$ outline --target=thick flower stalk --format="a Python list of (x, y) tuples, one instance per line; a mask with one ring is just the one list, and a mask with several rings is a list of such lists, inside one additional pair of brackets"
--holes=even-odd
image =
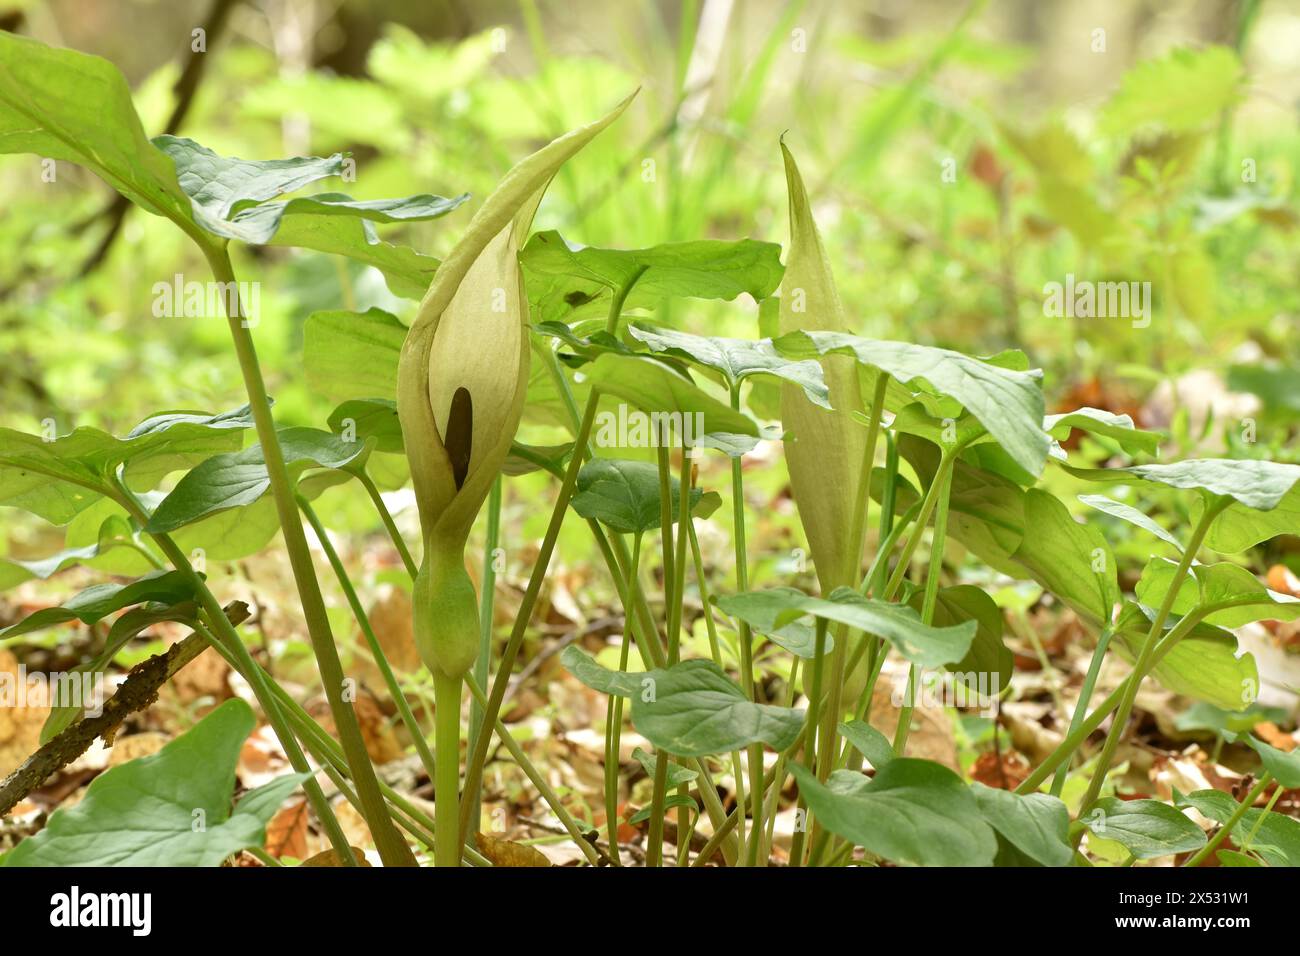
[(631, 97), (600, 120), (560, 137), (514, 167), (476, 213), (466, 233), (439, 268), (404, 342), (399, 368), (397, 404), (423, 532), (424, 550), (413, 594), (414, 635), (420, 656), (435, 679), (437, 761), (435, 855), (437, 865), (458, 865), (461, 857), (458, 811), (461, 681), (475, 663), (479, 645), (478, 599), (466, 568), (464, 552), (471, 527), (505, 461), (523, 409), (529, 372), (528, 309), (518, 254), (546, 188), (558, 168), (622, 112)]

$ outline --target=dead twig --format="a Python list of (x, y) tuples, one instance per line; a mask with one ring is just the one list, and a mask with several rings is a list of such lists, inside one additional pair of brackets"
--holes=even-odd
[[(83, 754), (98, 736), (109, 739), (130, 714), (145, 709), (155, 701), (160, 687), (209, 646), (205, 638), (192, 631), (187, 637), (173, 645), (163, 654), (153, 656), (132, 668), (125, 680), (96, 716), (87, 716), (66, 728), (44, 745), (0, 783), (0, 814), (6, 813), (53, 774)], [(234, 600), (223, 609), (232, 625), (238, 625), (249, 617), (249, 607), (242, 602)]]

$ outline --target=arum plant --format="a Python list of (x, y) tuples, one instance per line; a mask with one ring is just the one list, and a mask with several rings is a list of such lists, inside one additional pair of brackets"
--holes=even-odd
[(478, 658), (480, 639), (479, 604), (465, 565), (464, 551), (471, 528), (509, 453), (525, 400), (529, 369), (528, 312), (518, 254), (547, 185), (561, 165), (622, 113), (630, 98), (594, 123), (561, 137), (515, 166), (477, 212), (465, 234), (439, 268), (403, 345), (398, 375), (397, 404), (423, 531), (424, 550), (413, 596), (413, 624), (417, 649), (434, 679), (437, 709), (436, 860), (439, 866), (458, 866), (461, 856), (459, 793), (460, 706), (463, 679)]
[[(1247, 737), (1263, 768), (1241, 802), (1208, 790), (1159, 800), (1119, 798), (1111, 773), (1145, 679), (1212, 711), (1216, 728), (1250, 729), (1260, 672), (1230, 630), (1250, 621), (1300, 619), (1300, 600), (1271, 591), (1239, 563), (1215, 560), (1300, 529), (1300, 467), (1253, 459), (1148, 463), (1160, 440), (1125, 416), (1089, 407), (1046, 416), (1041, 375), (1018, 350), (988, 356), (859, 335), (863, 304), (841, 300), (796, 160), (780, 145), (789, 200), (789, 250), (755, 239), (703, 239), (625, 250), (581, 245), (553, 231), (528, 234), (551, 177), (627, 108), (560, 137), (515, 166), (481, 205), (444, 262), (377, 238), (376, 224), (432, 220), (457, 208), (463, 196), (358, 201), (335, 193), (283, 197), (342, 171), (343, 156), (253, 162), (221, 156), (188, 139), (146, 138), (121, 75), (106, 62), (0, 33), (0, 145), (84, 164), (147, 212), (169, 219), (194, 241), (220, 283), (237, 287), (228, 243), (295, 246), (343, 255), (380, 271), (394, 295), (421, 301), (410, 328), (388, 311), (319, 311), (306, 319), (303, 353), (307, 384), (337, 403), (326, 429), (276, 426), (244, 302), (230, 297), (226, 313), (249, 404), (226, 414), (159, 413), (121, 437), (91, 427), (51, 436), (0, 429), (0, 501), (65, 529), (64, 549), (41, 560), (0, 560), (0, 588), (86, 563), (116, 576), (0, 630), (1, 642), (67, 623), (106, 628), (106, 647), (77, 666), (98, 670), (154, 622), (182, 623), (248, 681), (294, 772), (230, 804), (229, 769), (253, 718), (243, 705), (224, 704), (157, 759), (111, 770), (74, 815), (60, 815), (5, 862), (98, 862), (96, 833), (135, 862), (167, 862), (167, 841), (138, 839), (139, 819), (104, 797), (114, 780), (145, 790), (188, 794), (219, 823), (170, 861), (207, 866), (258, 843), (277, 802), (301, 785), (341, 863), (358, 863), (308, 758), (364, 816), (385, 865), (413, 863), (410, 838), (443, 866), (489, 866), (490, 845), (475, 846), (480, 789), (497, 739), (590, 865), (624, 864), (620, 824), (644, 825), (647, 864), (767, 866), (782, 855), (776, 827), (793, 777), (799, 819), (786, 859), (792, 864), (1065, 865), (1097, 859), (1293, 864), (1299, 824), (1276, 810), (1281, 789), (1299, 785), (1293, 758)], [(1098, 641), (1074, 712), (1054, 706), (1065, 737), (1014, 793), (972, 783), (954, 767), (908, 755), (914, 698), (924, 674), (1002, 696), (1013, 671), (1003, 612), (1022, 622), (1027, 601), (952, 578), (971, 569), (981, 584), (1001, 575), (1072, 611)], [(602, 784), (589, 812), (555, 789), (502, 719), (503, 704), (570, 512), (587, 524), (623, 615), (616, 645), (597, 658), (569, 645), (559, 658), (576, 680), (607, 696)], [(338, 739), (316, 723), (250, 652), (192, 552), (233, 561), (266, 548), (281, 530)], [(433, 749), (405, 696), (428, 682), (403, 683), (385, 653), (316, 499), (335, 487), (368, 499), (413, 581), (412, 631), (435, 701)], [(301, 522), (307, 519), (436, 791), (432, 817), (375, 775), (343, 689), (346, 679)], [(489, 551), (499, 539), (513, 476), (554, 479), (554, 504), (514, 620), (493, 667), (492, 575), (477, 594), (465, 560), (484, 503)], [(754, 559), (746, 455), (776, 439), (814, 571), (808, 591)], [(1145, 502), (1191, 494), (1189, 527), (1170, 529), (1134, 504), (1101, 494), (1063, 502), (1056, 491), (1078, 481), (1140, 489)], [(675, 462), (670, 444), (610, 434), (601, 412), (699, 423)], [(1128, 523), (1174, 557), (1154, 556), (1127, 593), (1107, 522)], [(771, 334), (752, 338), (692, 334), (680, 300), (708, 301)], [(649, 743), (631, 755), (649, 780), (647, 803), (623, 821), (625, 721)], [(408, 547), (380, 491), (404, 484), (408, 467), (420, 518), (420, 548)], [(882, 725), (871, 704), (889, 662), (908, 678), (899, 716)], [(700, 544), (715, 513), (731, 523), (733, 566), (714, 572)], [(538, 448), (516, 432), (530, 410), (568, 428), (570, 441)], [(1063, 449), (1074, 432), (1086, 433), (1112, 467), (1086, 468)], [(1129, 675), (1095, 704), (1106, 661), (1126, 660)], [(55, 709), (43, 737), (54, 740), (81, 719), (75, 707)], [(725, 456), (724, 496), (710, 489), (710, 449)], [(219, 754), (210, 774), (185, 757), (196, 745)], [(462, 704), (471, 696), (469, 746), (462, 765)], [(1192, 807), (1221, 828), (1209, 836), (1183, 811)], [(586, 824), (603, 806), (607, 848)], [(183, 807), (168, 805), (164, 830), (185, 823)], [(734, 806), (719, 794), (726, 773), (734, 777)]]

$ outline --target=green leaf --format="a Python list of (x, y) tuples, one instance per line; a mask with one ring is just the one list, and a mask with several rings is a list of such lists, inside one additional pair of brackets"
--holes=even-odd
[(536, 304), (535, 312), (541, 319), (565, 319), (567, 308), (596, 303), (624, 286), (639, 269), (645, 268), (629, 296), (626, 308), (654, 306), (669, 296), (730, 300), (745, 292), (758, 301), (772, 294), (781, 281), (780, 245), (752, 240), (729, 241), (707, 240), (663, 244), (645, 249), (623, 250), (570, 245), (556, 231), (543, 231), (531, 236), (519, 256), (525, 273), (530, 304)]
[(26, 152), (83, 165), (147, 212), (181, 222), (189, 221), (189, 204), (168, 158), (148, 142), (132, 101), (130, 89), (120, 71), (107, 60), (68, 49), (58, 49), (9, 32), (1, 32), (0, 41), (0, 119), (0, 153)]
[(241, 447), (242, 431), (252, 422), (248, 406), (235, 411), (213, 415), (170, 413), (147, 419), (121, 440), (99, 429), (83, 427), (51, 440), (10, 429), (0, 429), (0, 504), (24, 509), (56, 524), (64, 524), (112, 490), (112, 480), (120, 465), (124, 481), (136, 492), (151, 490), (169, 473), (189, 467), (217, 453)]
[[(146, 528), (150, 533), (166, 533), (225, 510), (251, 504), (259, 500), (271, 487), (260, 443), (238, 452), (215, 456), (186, 474), (155, 510)], [(292, 427), (279, 430), (279, 439), (291, 477), (295, 478), (307, 468), (343, 469), (362, 461), (370, 446), (362, 441), (348, 442), (328, 432), (310, 428)]]
[[(665, 812), (675, 808), (686, 808), (699, 813), (698, 803), (688, 795), (671, 793), (665, 796), (663, 806)], [(627, 819), (627, 823), (635, 825), (649, 820), (653, 812), (653, 806), (648, 806), (641, 809)]]
[(877, 770), (873, 779), (849, 770), (836, 770), (824, 785), (808, 770), (793, 763), (790, 768), (813, 815), (826, 829), (889, 861), (926, 866), (992, 866), (997, 844), (993, 830), (987, 825), (970, 790), (953, 771), (928, 760), (896, 758)]
[(1197, 702), (1174, 719), (1174, 727), (1181, 731), (1193, 731), (1208, 730), (1223, 734), (1234, 734), (1248, 731), (1261, 721), (1285, 722), (1290, 714), (1285, 709), (1255, 705), (1236, 712), (1225, 710), (1203, 702)]
[(1253, 459), (1194, 459), (1170, 464), (1141, 465), (1112, 469), (1082, 469), (1064, 465), (1065, 469), (1078, 477), (1093, 481), (1159, 485), (1200, 491), (1203, 498), (1193, 504), (1191, 521), (1196, 524), (1204, 512), (1207, 497), (1219, 504), (1226, 502), (1227, 506), (1214, 519), (1205, 538), (1206, 546), (1223, 553), (1237, 553), (1281, 533), (1300, 533), (1300, 466)]
[(1033, 578), (1076, 611), (1095, 624), (1103, 624), (1111, 621), (1114, 605), (1120, 601), (1116, 561), (1098, 527), (1077, 523), (1062, 503), (1049, 493), (1036, 489), (1029, 489), (1024, 496), (1024, 527), (1034, 532), (1025, 534), (1012, 557), (1029, 571)]
[(971, 413), (1021, 468), (1036, 476), (1042, 473), (1050, 443), (1042, 428), (1044, 401), (1040, 385), (1041, 372), (1007, 368), (953, 351), (907, 343), (868, 339), (840, 332), (792, 332), (777, 339), (774, 344), (781, 353), (798, 359), (842, 353), (853, 356), (866, 367), (889, 373), (894, 379), (919, 393), (950, 397)]
[[(667, 785), (670, 790), (683, 785), (687, 785), (694, 782), (699, 776), (698, 772), (687, 768), (670, 761), (666, 774)], [(648, 752), (638, 746), (633, 752), (633, 756), (641, 765), (647, 775), (653, 779), (657, 770), (657, 755)]]
[(268, 201), (322, 179), (344, 175), (346, 168), (342, 153), (327, 158), (307, 157), (265, 161), (252, 161), (223, 157), (189, 139), (166, 135), (155, 138), (152, 143), (173, 159), (181, 189), (190, 197), (192, 218), (204, 230), (219, 237), (260, 245), (298, 246), (344, 255), (381, 269), (396, 294), (419, 299), (437, 266), (438, 261), (379, 241), (373, 224), (428, 220), (441, 217), (468, 200), (468, 193), (451, 199), (424, 194), (397, 199), (357, 200), (339, 193), (324, 193), (277, 202)]
[[(1259, 826), (1251, 850), (1260, 855), (1270, 866), (1287, 867), (1300, 866), (1300, 821), (1280, 813), (1271, 812), (1265, 815), (1261, 809), (1248, 809), (1232, 831), (1238, 842)], [(1192, 808), (1222, 825), (1230, 819), (1238, 805), (1229, 794), (1215, 790), (1201, 790), (1185, 795), (1174, 790), (1174, 801), (1177, 806)]]
[[(1283, 534), (1300, 535), (1300, 484), (1296, 484), (1286, 493), (1274, 508), (1265, 511), (1255, 510), (1241, 503), (1233, 502), (1215, 518), (1205, 539), (1206, 546), (1222, 553), (1240, 553), (1258, 544)], [(1193, 509), (1193, 520), (1199, 519), (1201, 508), (1199, 503)]]
[(1251, 509), (1267, 511), (1277, 508), (1300, 479), (1300, 466), (1253, 459), (1190, 459), (1174, 463), (1138, 465), (1109, 469), (1087, 469), (1068, 467), (1071, 473), (1086, 480), (1136, 484), (1147, 483), (1187, 490), (1198, 490), (1215, 497), (1229, 497)]
[(688, 660), (664, 669), (657, 669), (642, 675), (637, 693), (632, 697), (632, 722), (637, 731), (661, 750), (684, 757), (696, 757), (741, 750), (752, 744), (765, 743), (779, 751), (791, 747), (804, 726), (803, 710), (753, 703), (711, 660)]
[(646, 673), (631, 673), (610, 670), (598, 664), (595, 660), (575, 646), (570, 645), (561, 652), (561, 663), (583, 684), (593, 689), (611, 696), (631, 697), (641, 692)]
[(512, 443), (510, 452), (502, 466), (502, 473), (509, 476), (517, 476), (540, 470), (545, 470), (558, 477), (563, 477), (563, 467), (572, 454), (574, 443), (570, 442), (548, 446), (531, 446), (516, 441)]
[(880, 770), (887, 764), (894, 760), (897, 756), (889, 739), (881, 732), (864, 721), (856, 720), (838, 723), (839, 731), (851, 745), (857, 749), (868, 761), (874, 770)]
[(798, 385), (810, 402), (830, 410), (829, 393), (820, 364), (812, 360), (791, 361), (775, 351), (770, 339), (750, 340), (700, 336), (638, 322), (629, 326), (629, 333), (653, 352), (687, 360), (719, 372), (729, 386), (738, 385), (747, 378), (757, 375), (771, 376)]
[[(577, 480), (576, 492), (571, 503), (575, 511), (584, 518), (598, 520), (617, 533), (639, 533), (660, 527), (661, 508), (658, 466), (647, 462), (595, 457), (581, 467)], [(708, 495), (693, 486), (690, 490), (690, 504), (693, 515), (700, 516), (700, 508), (711, 514), (721, 502), (715, 492)], [(680, 482), (674, 477), (670, 477), (672, 517), (675, 524), (680, 510)]]
[[(1025, 579), (1031, 577), (1029, 570), (1012, 558), (1025, 536), (1024, 502), (1026, 493), (1012, 480), (957, 459), (953, 465), (948, 534), (966, 547), (992, 568), (1014, 578)], [(915, 469), (924, 482), (928, 483), (934, 479), (939, 459), (939, 450), (932, 444), (904, 434), (898, 441), (899, 454)], [(916, 500), (901, 493), (896, 500), (896, 508), (901, 514)], [(879, 500), (879, 490), (873, 485), (872, 495)]]
[(1215, 853), (1221, 865), (1227, 867), (1259, 867), (1264, 865), (1256, 859), (1240, 852), (1231, 850), (1220, 849)]
[(339, 194), (327, 193), (272, 203), (266, 202), (283, 194), (294, 192), (317, 180), (344, 175), (346, 161), (341, 153), (327, 158), (301, 157), (279, 160), (253, 161), (224, 157), (190, 139), (168, 135), (153, 138), (152, 143), (174, 160), (181, 189), (190, 197), (196, 222), (215, 235), (252, 244), (269, 243), (286, 214), (341, 215), (385, 223), (434, 219), (452, 211), (469, 198), (468, 193), (452, 199), (424, 194), (400, 199), (357, 201)]
[(1217, 120), (1222, 110), (1234, 103), (1241, 94), (1244, 72), (1237, 54), (1226, 46), (1207, 46), (1200, 49), (1175, 49), (1160, 58), (1142, 61), (1127, 72), (1120, 88), (1102, 110), (1102, 127), (1109, 134), (1126, 135), (1149, 125), (1157, 125), (1171, 131), (1194, 130)]
[(1151, 859), (1196, 850), (1205, 845), (1207, 839), (1201, 828), (1176, 809), (1156, 800), (1144, 799), (1126, 801), (1113, 797), (1105, 797), (1082, 819), (1092, 832), (1104, 839), (1118, 842), (1126, 848), (1139, 860)]
[(160, 571), (128, 584), (100, 584), (84, 589), (60, 606), (38, 610), (21, 621), (0, 630), (0, 641), (75, 620), (90, 625), (123, 608), (149, 601), (178, 604), (189, 600), (195, 595), (188, 576), (179, 571)]
[(1059, 441), (1068, 439), (1072, 430), (1077, 429), (1110, 439), (1128, 454), (1138, 453), (1155, 454), (1162, 438), (1161, 434), (1136, 428), (1131, 417), (1085, 406), (1070, 412), (1045, 416), (1043, 428), (1048, 434)]
[(371, 222), (348, 215), (294, 215), (281, 220), (278, 230), (268, 243), (272, 246), (307, 249), (327, 254), (343, 256), (361, 264), (376, 268), (383, 274), (389, 289), (394, 295), (413, 300), (421, 299), (441, 263), (437, 258), (422, 254), (406, 245), (390, 243), (378, 238)]
[(971, 789), (983, 817), (994, 830), (1020, 851), (1043, 866), (1056, 867), (1068, 866), (1073, 857), (1073, 850), (1068, 841), (1069, 811), (1059, 798), (1040, 793), (1020, 794), (972, 783)]
[(839, 588), (828, 598), (816, 598), (796, 589), (782, 587), (718, 597), (715, 602), (725, 612), (747, 623), (758, 632), (769, 634), (805, 614), (844, 624), (887, 640), (907, 659), (924, 668), (933, 668), (961, 661), (970, 650), (978, 625), (973, 619), (948, 627), (934, 627), (923, 624), (917, 611), (909, 606), (865, 598), (851, 588)]
[[(622, 399), (646, 413), (674, 416), (657, 420), (666, 425), (670, 424), (678, 436), (684, 435), (689, 427), (692, 440), (716, 433), (761, 437), (758, 426), (752, 419), (708, 394), (686, 377), (673, 370), (662, 362), (646, 356), (604, 353), (583, 370), (587, 380), (602, 393)], [(613, 439), (602, 441), (601, 432), (606, 429), (613, 430), (613, 424), (607, 419), (596, 423), (595, 442), (600, 445), (618, 444)], [(652, 433), (658, 434), (659, 427), (652, 418), (649, 426)], [(703, 427), (703, 434), (697, 432), (696, 421)], [(617, 417), (607, 413), (611, 420)]]
[[(1259, 686), (1259, 675), (1253, 655), (1245, 654), (1238, 658), (1238, 642), (1231, 632), (1202, 622), (1198, 624), (1170, 650), (1152, 672), (1160, 683), (1173, 692), (1208, 702), (1227, 710), (1240, 710), (1253, 702)], [(1115, 622), (1114, 630), (1119, 639), (1114, 646), (1128, 661), (1134, 661), (1150, 628), (1155, 612), (1126, 601)], [(1165, 630), (1170, 630), (1175, 623), (1167, 620)]]
[[(1294, 620), (1300, 616), (1300, 598), (1270, 590), (1245, 568), (1225, 562), (1194, 565), (1182, 582), (1170, 610), (1181, 616), (1191, 612), (1195, 608), (1223, 608), (1205, 616), (1206, 623), (1227, 628), (1237, 627), (1258, 620)], [(1136, 587), (1136, 596), (1144, 605), (1159, 607), (1166, 596), (1176, 568), (1173, 562), (1160, 558), (1152, 558), (1148, 563)]]
[(333, 433), (343, 435), (351, 429), (350, 434), (358, 441), (374, 440), (374, 450), (382, 453), (401, 454), (404, 448), (402, 432), (395, 401), (382, 399), (354, 399), (342, 403), (331, 413), (327, 421)]
[(1283, 751), (1247, 734), (1239, 737), (1239, 742), (1244, 742), (1260, 755), (1265, 770), (1272, 774), (1280, 785), (1289, 789), (1300, 788), (1300, 753)]
[(101, 552), (118, 546), (118, 541), (109, 541), (105, 548), (98, 542), (85, 546), (74, 548), (68, 548), (46, 558), (30, 561), (0, 558), (0, 591), (32, 578), (46, 579), (67, 568), (90, 560), (98, 556)]
[(1078, 500), (1088, 506), (1141, 528), (1172, 545), (1181, 553), (1183, 549), (1177, 538), (1145, 514), (1137, 509), (1103, 495), (1079, 495)]
[[(995, 696), (1001, 689), (1009, 687), (1015, 657), (1003, 641), (1004, 621), (1001, 609), (987, 593), (974, 585), (956, 585), (938, 590), (932, 621), (935, 627), (950, 627), (974, 620), (977, 628), (969, 650), (960, 662), (947, 665), (947, 669), (973, 689), (987, 690), (991, 686)], [(925, 596), (919, 590), (908, 603), (920, 612)], [(981, 675), (990, 675), (982, 683), (979, 679)]]
[(264, 844), (267, 820), (309, 774), (286, 774), (245, 795), (231, 811), (236, 765), (243, 743), (256, 724), (251, 708), (238, 698), (220, 705), (190, 730), (154, 754), (107, 770), (92, 782), (80, 804), (54, 812), (46, 828), (24, 841), (2, 859), (5, 866), (218, 866), (228, 856), (243, 849)]
[(398, 366), (401, 349), (407, 330), (394, 316), (375, 307), (364, 313), (341, 311), (318, 311), (309, 315), (304, 328), (303, 358), (307, 382), (312, 390), (334, 401), (381, 399), (388, 401), (395, 400)]

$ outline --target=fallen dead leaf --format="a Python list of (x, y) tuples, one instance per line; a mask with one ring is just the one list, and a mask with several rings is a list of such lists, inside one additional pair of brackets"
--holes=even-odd
[(204, 651), (174, 675), (170, 682), (179, 700), (186, 703), (210, 697), (219, 703), (232, 696), (228, 680), (231, 670), (229, 664), (211, 648)]
[(108, 753), (107, 768), (115, 767), (135, 759), (155, 754), (172, 739), (170, 735), (154, 731), (145, 732), (116, 737)]
[[(343, 863), (334, 849), (330, 848), (304, 860), (300, 865), (304, 867), (344, 867)], [(359, 867), (371, 867), (370, 863), (366, 860), (364, 851), (356, 847), (350, 847)]]
[(279, 859), (286, 856), (297, 859), (305, 859), (309, 856), (308, 837), (308, 804), (305, 797), (296, 797), (277, 810), (267, 825), (264, 849), (273, 857)]
[(412, 625), (412, 605), (409, 593), (402, 588), (390, 585), (385, 588), (370, 609), (369, 619), (378, 641), (391, 667), (399, 673), (413, 673), (421, 667), (421, 661), (414, 641)]
[(1292, 735), (1281, 730), (1274, 722), (1264, 721), (1255, 725), (1253, 729), (1256, 735), (1275, 748), (1287, 752), (1293, 751), (1297, 745), (1297, 741)]
[(5, 776), (22, 764), (39, 746), (40, 732), (50, 712), (47, 697), (44, 693), (37, 695), (30, 701), (26, 699), (25, 687), (20, 687), (20, 682), (25, 676), (12, 652), (0, 649), (0, 679), (9, 689), (5, 694), (14, 698), (3, 702), (9, 706), (0, 706), (0, 776)]
[(980, 753), (971, 770), (972, 780), (996, 789), (1014, 790), (1028, 777), (1032, 768), (1026, 759), (1015, 750), (1003, 750), (1000, 756), (991, 750)]
[(524, 867), (550, 867), (551, 863), (545, 855), (535, 848), (485, 834), (479, 833), (476, 838), (479, 851), (496, 866), (515, 868)]

